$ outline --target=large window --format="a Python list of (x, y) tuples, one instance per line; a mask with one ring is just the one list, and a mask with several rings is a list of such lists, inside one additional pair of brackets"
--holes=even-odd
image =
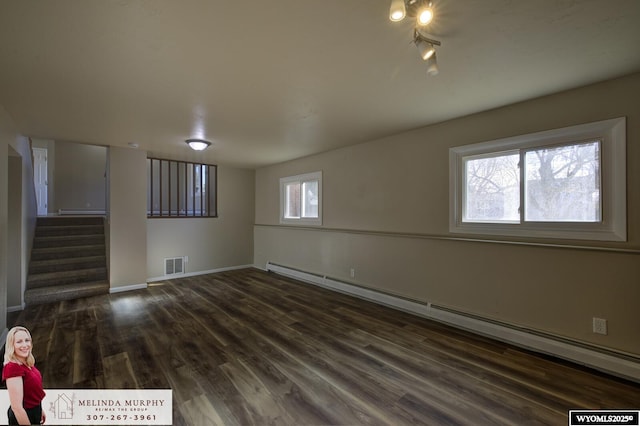
[(217, 167), (212, 165), (152, 158), (147, 158), (147, 179), (148, 183), (147, 214), (149, 218), (166, 217), (217, 217)]
[(280, 222), (287, 224), (318, 225), (322, 224), (321, 194), (322, 186), (322, 176), (321, 171), (307, 174), (281, 178), (280, 181), (280, 203), (281, 207)]
[(622, 241), (626, 240), (626, 225), (625, 118), (615, 119), (454, 148), (450, 149), (450, 168), (451, 210), (450, 231), (460, 233), (485, 234)]

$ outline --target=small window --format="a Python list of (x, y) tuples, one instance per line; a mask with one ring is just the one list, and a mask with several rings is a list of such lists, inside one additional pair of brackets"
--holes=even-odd
[(148, 197), (147, 202), (147, 214), (149, 218), (176, 217), (217, 217), (217, 167), (212, 165), (151, 158), (147, 158)]
[(624, 118), (615, 119), (454, 148), (450, 149), (450, 172), (451, 210), (450, 231), (458, 233), (620, 241), (626, 241), (626, 173), (625, 169), (626, 123)]
[(321, 210), (321, 199), (322, 177), (321, 171), (307, 174), (282, 178), (280, 180), (280, 189), (281, 209), (280, 222), (287, 224), (318, 225), (322, 225)]

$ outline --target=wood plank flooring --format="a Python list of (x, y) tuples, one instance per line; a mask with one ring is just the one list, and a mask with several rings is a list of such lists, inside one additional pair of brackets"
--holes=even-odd
[(249, 269), (152, 283), (149, 289), (29, 307), (15, 320), (31, 330), (34, 340), (34, 353), (47, 388), (172, 388), (175, 425), (567, 425), (568, 409), (640, 408), (640, 385), (526, 351), (378, 305), (254, 269)]

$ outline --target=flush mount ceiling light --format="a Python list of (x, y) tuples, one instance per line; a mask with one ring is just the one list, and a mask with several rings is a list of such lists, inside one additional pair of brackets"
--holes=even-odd
[(193, 150), (200, 151), (204, 150), (207, 148), (211, 145), (211, 142), (201, 139), (188, 139), (185, 141)]
[(416, 19), (415, 24), (413, 41), (418, 49), (420, 56), (423, 60), (428, 61), (428, 67), (427, 74), (436, 76), (438, 72), (435, 57), (435, 46), (440, 46), (441, 43), (422, 34), (435, 15), (432, 1), (428, 0), (392, 0), (391, 4), (389, 17), (391, 21), (397, 22), (402, 20), (407, 16), (412, 17)]

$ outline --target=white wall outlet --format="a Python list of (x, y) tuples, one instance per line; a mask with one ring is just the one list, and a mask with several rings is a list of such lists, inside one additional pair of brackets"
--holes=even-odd
[(593, 332), (597, 334), (607, 335), (607, 320), (605, 319), (593, 317)]
[(350, 276), (351, 278), (355, 278), (355, 270), (356, 269), (352, 268), (350, 270)]

